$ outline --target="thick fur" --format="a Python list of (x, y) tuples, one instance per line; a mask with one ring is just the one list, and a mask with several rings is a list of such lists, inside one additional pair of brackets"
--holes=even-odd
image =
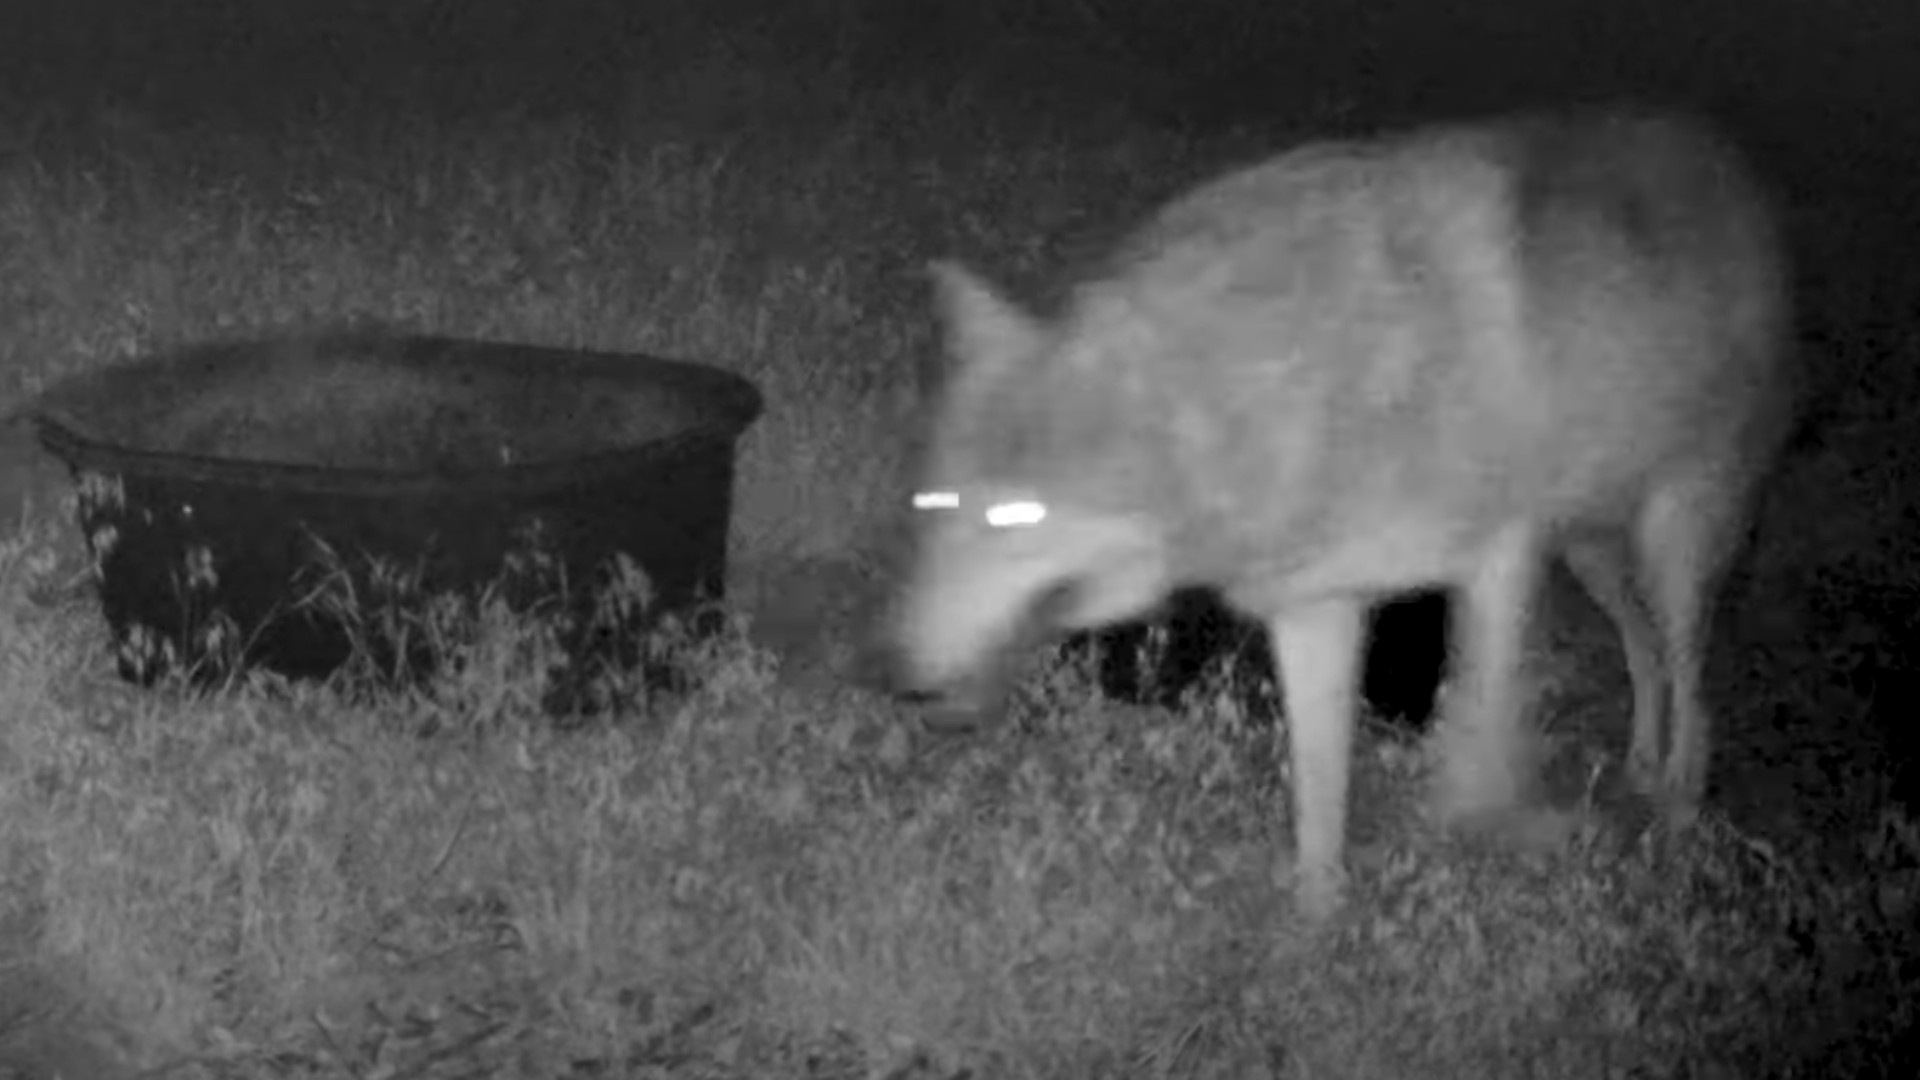
[(1711, 725), (1700, 679), (1715, 591), (1749, 526), (1751, 500), (1785, 433), (1793, 394), (1787, 353), (1788, 283), (1768, 201), (1737, 152), (1701, 123), (1658, 113), (1618, 110), (1518, 118), (1302, 148), (1203, 185), (1163, 209), (1051, 320), (1025, 313), (957, 266), (934, 269), (955, 372), (934, 426), (922, 497), (924, 532), (894, 630), (905, 682), (936, 693), (974, 686), (1015, 642), (1141, 615), (1177, 586), (1210, 585), (1271, 629), (1290, 723), (1298, 900), (1313, 915), (1339, 906), (1356, 685), (1366, 607), (1384, 595), (1432, 585), (1456, 588), (1457, 681), (1444, 716), (1436, 803), (1449, 821), (1488, 820), (1522, 807), (1531, 775), (1519, 664), (1544, 559), (1557, 553), (1619, 627), (1635, 693), (1629, 775), (1684, 822), (1704, 795)]

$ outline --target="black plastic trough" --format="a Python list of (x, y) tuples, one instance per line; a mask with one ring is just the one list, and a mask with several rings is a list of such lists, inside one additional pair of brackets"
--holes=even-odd
[[(295, 678), (325, 677), (350, 658), (354, 639), (334, 609), (310, 601), (317, 582), (344, 569), (360, 599), (391, 594), (376, 565), (410, 572), (416, 597), (449, 592), (470, 595), (501, 582), (509, 557), (539, 554), (547, 569), (526, 599), (564, 599), (582, 627), (616, 554), (626, 554), (650, 580), (653, 605), (632, 623), (679, 611), (723, 593), (736, 441), (762, 409), (753, 384), (716, 368), (653, 358), (428, 337), (348, 334), (199, 346), (78, 376), (49, 390), (32, 407), (42, 444), (69, 466), (80, 485), (80, 523), (101, 569), (100, 596), (128, 678), (146, 683), (166, 669), (166, 648), (200, 677), (222, 677), (237, 664), (261, 665)], [(638, 625), (568, 638), (579, 671), (602, 659), (610, 641), (631, 642)]]

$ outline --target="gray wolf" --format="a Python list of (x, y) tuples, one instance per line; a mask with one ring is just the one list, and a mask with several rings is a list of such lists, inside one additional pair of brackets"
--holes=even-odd
[(1634, 693), (1628, 773), (1635, 787), (1685, 825), (1705, 793), (1711, 723), (1700, 682), (1714, 600), (1750, 526), (1752, 501), (1791, 419), (1788, 276), (1768, 198), (1737, 150), (1702, 121), (1652, 110), (1599, 108), (1422, 128), (1365, 139), (1308, 145), (1201, 185), (1161, 210), (1050, 318), (1024, 311), (960, 266), (936, 263), (933, 274), (953, 370), (929, 432), (913, 560), (892, 622), (897, 686), (965, 700), (1008, 649), (1057, 633), (1140, 616), (1178, 586), (1210, 586), (1270, 629), (1289, 724), (1297, 902), (1315, 917), (1340, 907), (1357, 670), (1367, 607), (1381, 598), (1431, 586), (1454, 590), (1455, 681), (1441, 716), (1434, 804), (1452, 825), (1511, 821), (1533, 793), (1520, 664), (1541, 571), (1557, 554), (1618, 628)]

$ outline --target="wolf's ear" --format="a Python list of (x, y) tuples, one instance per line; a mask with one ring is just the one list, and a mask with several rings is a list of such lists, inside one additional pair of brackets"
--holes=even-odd
[(956, 263), (942, 260), (931, 263), (927, 269), (935, 287), (937, 306), (946, 336), (949, 358), (961, 368), (1006, 368), (1038, 353), (1044, 336), (1040, 324), (1028, 313), (1000, 297), (988, 283)]

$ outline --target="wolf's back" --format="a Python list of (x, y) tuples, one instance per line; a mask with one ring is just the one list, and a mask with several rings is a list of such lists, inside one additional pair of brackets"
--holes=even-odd
[(1554, 388), (1556, 429), (1569, 439), (1633, 443), (1637, 456), (1616, 447), (1609, 453), (1626, 461), (1738, 452), (1756, 461), (1767, 456), (1784, 433), (1795, 380), (1787, 349), (1790, 317), (1789, 280), (1771, 205), (1739, 153), (1706, 127), (1675, 117), (1593, 115), (1558, 124), (1536, 123), (1520, 128), (1513, 209), (1518, 279), (1523, 287), (1523, 325), (1538, 377)]
[[(1309, 146), (1203, 186), (1165, 209), (1120, 254), (1108, 275), (1082, 286), (1062, 333), (1063, 353), (1103, 376), (1079, 390), (1148, 432), (1132, 444), (1142, 460), (1124, 475), (1165, 478), (1152, 490), (1186, 494), (1171, 526), (1188, 534), (1199, 577), (1254, 558), (1268, 571), (1293, 573), (1358, 534), (1397, 529), (1425, 554), (1406, 563), (1406, 585), (1446, 575), (1448, 557), (1515, 515), (1568, 524), (1628, 503), (1659, 469), (1705, 455), (1757, 470), (1780, 433), (1790, 385), (1783, 349), (1786, 280), (1767, 204), (1737, 153), (1704, 127), (1665, 115), (1595, 112), (1417, 132), (1384, 141)], [(1039, 469), (1077, 468), (1060, 454)], [(1330, 567), (1333, 578), (1376, 571)]]

